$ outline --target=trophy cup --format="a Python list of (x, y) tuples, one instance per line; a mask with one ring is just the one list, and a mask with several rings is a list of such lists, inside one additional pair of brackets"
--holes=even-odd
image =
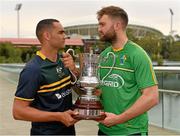
[(103, 120), (105, 117), (105, 115), (100, 113), (103, 112), (103, 108), (98, 97), (95, 95), (93, 95), (93, 93), (98, 85), (99, 85), (99, 81), (97, 77), (98, 61), (98, 56), (97, 54), (89, 53), (81, 53), (79, 56), (80, 66), (80, 70), (81, 74), (79, 79), (77, 82), (77, 83), (81, 88), (84, 93), (84, 94), (79, 96), (76, 101), (75, 104), (75, 108), (74, 110), (78, 111), (79, 114), (74, 116), (75, 119), (94, 120)]

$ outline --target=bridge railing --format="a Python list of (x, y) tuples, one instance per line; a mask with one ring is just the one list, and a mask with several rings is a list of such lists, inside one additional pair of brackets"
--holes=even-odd
[(165, 128), (172, 130), (174, 130), (180, 132), (180, 107), (179, 109), (180, 101), (180, 67), (154, 67), (156, 74), (158, 82), (159, 92), (159, 96), (160, 100), (158, 105), (151, 109), (148, 113), (149, 113), (150, 123), (160, 127)]
[[(160, 127), (165, 128), (172, 130), (174, 130), (180, 132), (180, 86), (180, 67), (172, 67), (165, 66), (167, 67), (154, 67), (154, 68), (158, 82), (159, 92), (159, 96), (160, 100), (158, 105), (153, 108), (148, 112), (149, 116), (149, 123)], [(0, 64), (0, 70), (10, 72), (17, 75), (21, 71), (24, 66), (24, 64)]]

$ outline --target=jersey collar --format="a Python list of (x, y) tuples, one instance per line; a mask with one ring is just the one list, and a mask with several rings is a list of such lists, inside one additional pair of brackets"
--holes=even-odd
[(36, 55), (40, 56), (44, 61), (46, 58), (46, 56), (44, 55), (39, 51), (38, 52), (37, 50)]
[(113, 51), (116, 52), (121, 51), (123, 48), (116, 49), (112, 47)]
[(115, 53), (116, 52), (120, 51), (124, 49), (129, 40), (127, 40), (124, 45), (123, 48), (119, 48), (117, 49), (113, 48), (113, 47), (112, 45), (112, 49)]

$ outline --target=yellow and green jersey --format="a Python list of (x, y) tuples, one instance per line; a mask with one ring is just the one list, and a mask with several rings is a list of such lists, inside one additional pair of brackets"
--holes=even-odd
[[(22, 71), (20, 75), (20, 77), (16, 93), (15, 94), (15, 98), (21, 100), (28, 101), (32, 101), (31, 106), (37, 109), (45, 111), (58, 112), (62, 112), (68, 110), (72, 108), (72, 103), (71, 76), (69, 69), (65, 68), (61, 60), (61, 55), (57, 54), (58, 58), (56, 62), (52, 62), (41, 53), (37, 51), (37, 55), (29, 62), (26, 65)], [(32, 122), (32, 126), (46, 126), (55, 124), (56, 125), (61, 129), (65, 127), (65, 125), (59, 122)]]
[[(148, 56), (144, 50), (139, 46), (131, 41), (128, 41), (125, 45), (123, 49), (115, 50), (111, 47), (109, 47), (103, 51), (100, 55), (100, 60), (98, 72), (99, 77), (101, 83), (100, 88), (102, 92), (101, 100), (104, 107), (104, 111), (116, 114), (121, 114), (135, 103), (137, 99), (141, 96), (141, 90), (148, 87), (153, 86), (157, 84), (157, 82), (150, 58)], [(148, 119), (147, 112), (141, 115), (122, 124), (119, 124), (111, 127), (107, 127), (102, 124), (98, 124), (101, 131), (108, 135), (126, 135), (141, 132), (148, 132)]]

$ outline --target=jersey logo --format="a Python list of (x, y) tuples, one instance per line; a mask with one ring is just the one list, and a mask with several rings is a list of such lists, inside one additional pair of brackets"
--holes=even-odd
[(64, 92), (60, 93), (56, 93), (55, 96), (59, 99), (63, 98), (70, 94), (71, 94), (72, 90), (70, 89), (68, 89)]
[(62, 72), (62, 67), (58, 66), (56, 67), (56, 71), (59, 77), (61, 77), (65, 75), (63, 71)]
[(55, 94), (58, 99), (61, 99), (62, 96), (58, 93)]
[(101, 81), (101, 83), (102, 85), (115, 88), (122, 88), (125, 82), (124, 81), (124, 80), (120, 75), (116, 74), (112, 74), (110, 75), (105, 79), (107, 80)]
[(126, 55), (120, 55), (120, 65), (124, 65), (124, 61), (125, 62), (127, 58)]

